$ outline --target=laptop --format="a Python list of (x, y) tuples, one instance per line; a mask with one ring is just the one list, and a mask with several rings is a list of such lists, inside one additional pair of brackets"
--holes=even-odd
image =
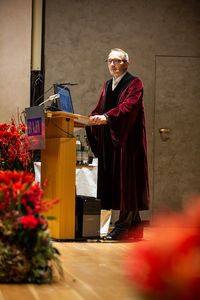
[(55, 99), (52, 103), (48, 108), (48, 110), (55, 111), (63, 111), (71, 113), (74, 113), (74, 111), (71, 94), (70, 91), (68, 87), (62, 84), (54, 84), (54, 94), (58, 94), (59, 96), (59, 98)]

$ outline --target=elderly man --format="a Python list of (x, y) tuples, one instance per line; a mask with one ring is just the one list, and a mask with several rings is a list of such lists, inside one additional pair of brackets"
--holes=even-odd
[(95, 156), (98, 157), (98, 173), (97, 196), (102, 202), (102, 209), (120, 210), (119, 220), (115, 224), (114, 229), (104, 238), (107, 240), (120, 240), (130, 238), (137, 239), (143, 237), (143, 230), (139, 213), (140, 210), (147, 210), (149, 206), (149, 196), (148, 177), (147, 154), (145, 119), (143, 97), (143, 84), (139, 78), (127, 72), (129, 64), (129, 57), (127, 53), (121, 49), (116, 48), (111, 50), (106, 61), (112, 78), (105, 82), (98, 102), (96, 108), (91, 112), (90, 121), (93, 126), (87, 128), (88, 139)]

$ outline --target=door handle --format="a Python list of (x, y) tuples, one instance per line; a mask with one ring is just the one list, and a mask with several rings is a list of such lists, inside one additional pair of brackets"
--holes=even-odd
[(162, 133), (168, 133), (166, 134), (170, 133), (170, 129), (168, 128), (160, 128), (159, 131), (162, 135)]
[(161, 139), (161, 140), (165, 142), (166, 141), (170, 139), (170, 134), (171, 130), (168, 128), (160, 128), (159, 131)]

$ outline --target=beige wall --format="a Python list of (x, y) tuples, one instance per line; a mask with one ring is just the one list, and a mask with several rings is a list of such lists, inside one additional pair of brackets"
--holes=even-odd
[(17, 111), (22, 112), (25, 107), (29, 106), (30, 100), (30, 68), (31, 46), (31, 13), (32, 7), (31, 0), (0, 0), (0, 74), (0, 122), (9, 121), (11, 117), (17, 118)]
[(47, 0), (46, 7), (45, 65), (46, 69), (46, 90), (55, 82), (75, 82), (79, 84), (71, 89), (76, 112), (86, 116), (96, 104), (103, 81), (109, 78), (105, 59), (109, 50), (114, 47), (122, 48), (128, 52), (131, 60), (130, 71), (143, 79), (149, 150), (149, 169), (151, 190), (153, 185), (153, 154), (155, 94), (155, 55), (174, 56), (200, 56), (200, 21), (200, 0), (128, 0), (124, 1), (114, 0), (75, 0), (71, 1), (59, 0)]
[(96, 103), (103, 80), (109, 76), (104, 60), (110, 48), (115, 47), (120, 47), (126, 50), (130, 54), (131, 62), (130, 71), (140, 76), (144, 82), (145, 88), (145, 99), (149, 122), (152, 123), (151, 119), (153, 116), (152, 106), (154, 94), (155, 55), (172, 55), (176, 56), (185, 55), (196, 55), (200, 54), (199, 40), (199, 21), (200, 9), (198, 0), (148, 0), (127, 0), (123, 2), (118, 0), (81, 0), (83, 1), (75, 0), (47, 0), (46, 7), (46, 34), (45, 39), (46, 89), (56, 82), (63, 81), (77, 82), (79, 85), (72, 88), (72, 92), (76, 111), (82, 114), (88, 114)]

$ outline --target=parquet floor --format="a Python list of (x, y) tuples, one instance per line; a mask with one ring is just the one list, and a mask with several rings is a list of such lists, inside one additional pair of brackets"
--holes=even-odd
[(50, 284), (34, 285), (36, 284), (0, 284), (0, 300), (58, 300), (113, 300), (137, 300), (137, 296), (134, 296), (134, 292), (124, 276), (124, 269), (123, 262), (124, 256), (130, 247), (136, 247), (138, 243), (145, 243), (149, 238), (149, 228), (145, 228), (144, 237), (144, 241), (133, 243), (127, 243), (117, 242), (113, 243), (103, 242), (80, 242), (54, 243), (56, 248), (61, 252), (61, 260), (64, 271), (64, 280), (57, 280)]

